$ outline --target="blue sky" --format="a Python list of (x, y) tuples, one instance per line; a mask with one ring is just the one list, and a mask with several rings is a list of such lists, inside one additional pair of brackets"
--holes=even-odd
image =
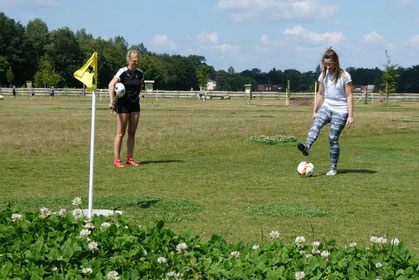
[(91, 0), (0, 0), (0, 11), (25, 25), (32, 19), (39, 18), (46, 22), (50, 30), (67, 26), (74, 31), (84, 28), (95, 37), (107, 39), (120, 35), (124, 37), (130, 45), (142, 43), (150, 50), (160, 53), (187, 55), (193, 54), (205, 56), (208, 64), (213, 65), (216, 70), (227, 70), (230, 65), (238, 72), (246, 69), (259, 68), (263, 71), (268, 71), (273, 68), (280, 69), (295, 69), (303, 72), (315, 70), (325, 49), (331, 46), (339, 53), (342, 68), (350, 67), (381, 68), (386, 63), (385, 50), (389, 52), (393, 63), (404, 67), (408, 67), (419, 64), (419, 0), (211, 0), (129, 0), (125, 1)]

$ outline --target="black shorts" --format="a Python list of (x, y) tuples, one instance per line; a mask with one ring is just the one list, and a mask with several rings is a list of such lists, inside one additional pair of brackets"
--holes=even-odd
[(120, 104), (121, 102), (116, 101), (115, 104), (115, 112), (119, 114), (122, 113), (140, 112), (140, 104), (138, 103), (126, 103)]

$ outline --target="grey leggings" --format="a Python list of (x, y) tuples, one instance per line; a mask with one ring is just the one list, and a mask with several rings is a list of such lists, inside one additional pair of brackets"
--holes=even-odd
[(348, 114), (341, 114), (333, 112), (325, 106), (322, 106), (318, 112), (316, 116), (312, 126), (310, 129), (307, 137), (306, 146), (309, 150), (318, 137), (321, 129), (325, 124), (331, 123), (329, 134), (330, 153), (331, 165), (331, 169), (336, 170), (340, 151), (338, 140), (346, 124)]

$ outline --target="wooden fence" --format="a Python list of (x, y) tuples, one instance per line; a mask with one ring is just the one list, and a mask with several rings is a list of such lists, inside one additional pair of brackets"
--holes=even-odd
[[(245, 91), (207, 91), (206, 93), (197, 91), (179, 91), (159, 90), (155, 90), (153, 94), (147, 93), (149, 94), (142, 93), (144, 98), (173, 98), (196, 99), (208, 100), (215, 99), (221, 99), (225, 100), (232, 99), (245, 99)], [(255, 100), (276, 100), (282, 100), (286, 98), (285, 92), (260, 92), (256, 91), (252, 93), (252, 98)], [(83, 89), (75, 88), (55, 88), (55, 96), (91, 96), (91, 92), (84, 92)], [(380, 95), (377, 93), (368, 93), (367, 97), (364, 93), (355, 92), (354, 95), (354, 101), (365, 102), (366, 98), (369, 101), (378, 102), (386, 99), (386, 95)], [(397, 93), (389, 96), (390, 101), (419, 101), (419, 93), (407, 93), (397, 94)], [(50, 96), (50, 88), (32, 88), (32, 90), (35, 94), (35, 96)], [(314, 93), (291, 93), (289, 98), (314, 98)], [(30, 94), (27, 88), (16, 88), (17, 96), (27, 96)], [(0, 95), (6, 96), (8, 95), (12, 95), (12, 88), (0, 88)], [(108, 89), (98, 89), (97, 94), (101, 97), (108, 97)]]

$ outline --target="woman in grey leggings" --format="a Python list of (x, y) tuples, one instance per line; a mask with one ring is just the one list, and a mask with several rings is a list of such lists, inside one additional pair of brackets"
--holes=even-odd
[(354, 121), (353, 112), (352, 83), (350, 74), (340, 68), (338, 56), (335, 51), (330, 48), (324, 54), (322, 58), (322, 72), (319, 78), (319, 90), (316, 102), (313, 109), (313, 124), (309, 131), (307, 138), (306, 143), (298, 143), (298, 148), (304, 156), (308, 156), (310, 148), (316, 140), (322, 127), (327, 124), (331, 123), (329, 134), (331, 169), (326, 175), (331, 176), (336, 175), (337, 165), (340, 152), (338, 141), (340, 135), (346, 124), (350, 128)]

